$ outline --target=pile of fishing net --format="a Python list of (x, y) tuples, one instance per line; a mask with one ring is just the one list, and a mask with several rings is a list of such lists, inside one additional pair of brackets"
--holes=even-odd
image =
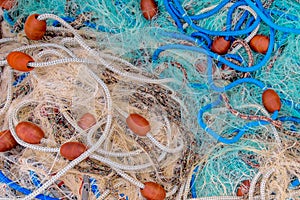
[[(167, 0), (155, 1), (157, 12), (154, 18), (145, 19), (141, 10), (140, 2), (123, 0), (111, 1), (28, 1), (18, 0), (11, 9), (3, 9), (1, 49), (1, 133), (10, 131), (16, 141), (14, 148), (1, 153), (0, 198), (77, 199), (145, 199), (144, 190), (149, 182), (163, 188), (167, 199), (297, 199), (299, 195), (299, 130), (300, 116), (299, 81), (300, 3), (292, 0), (284, 1), (201, 1)], [(41, 39), (32, 41), (24, 31), (26, 18), (34, 13), (38, 13), (37, 20), (46, 20), (47, 30)], [(16, 128), (21, 122), (29, 122), (41, 128), (45, 135), (36, 144), (31, 144), (19, 138)], [(11, 68), (7, 58), (13, 51), (15, 56), (26, 54), (33, 59), (28, 65), (28, 71), (24, 72)], [(270, 111), (263, 103), (263, 93), (267, 91), (280, 100), (280, 108)], [(257, 35), (263, 39), (268, 38), (267, 52), (256, 52), (249, 42)], [(81, 144), (71, 149), (71, 153), (83, 148), (81, 154), (71, 159), (62, 151), (64, 144)], [(212, 45), (219, 40), (230, 41), (225, 53), (217, 52)], [(131, 128), (130, 121), (136, 118), (143, 122), (138, 129), (146, 124), (147, 131), (141, 133)]]

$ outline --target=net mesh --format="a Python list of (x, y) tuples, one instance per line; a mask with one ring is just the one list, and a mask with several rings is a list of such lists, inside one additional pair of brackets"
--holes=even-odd
[[(131, 153), (131, 156), (104, 156), (119, 165), (130, 166), (149, 164), (149, 166), (139, 170), (123, 169), (125, 173), (142, 182), (151, 181), (161, 184), (167, 192), (167, 199), (181, 199), (219, 196), (235, 196), (243, 180), (251, 180), (254, 190), (253, 195), (259, 198), (272, 199), (298, 198), (299, 192), (298, 187), (291, 187), (291, 183), (299, 178), (298, 165), (299, 155), (299, 123), (285, 121), (279, 128), (272, 125), (247, 126), (254, 118), (250, 116), (265, 116), (271, 118), (262, 105), (262, 89), (252, 84), (242, 83), (224, 92), (228, 99), (222, 96), (220, 104), (205, 112), (202, 117), (207, 126), (223, 138), (234, 138), (238, 131), (245, 128), (245, 133), (236, 143), (228, 145), (219, 142), (199, 126), (197, 117), (200, 109), (220, 98), (220, 93), (211, 90), (207, 69), (208, 57), (202, 53), (180, 49), (169, 49), (159, 54), (158, 59), (154, 60), (153, 55), (159, 46), (177, 44), (189, 46), (196, 46), (194, 42), (174, 36), (178, 31), (174, 21), (167, 12), (163, 1), (157, 1), (159, 13), (153, 20), (148, 21), (143, 18), (138, 1), (97, 1), (93, 0), (77, 1), (32, 1), (18, 0), (17, 5), (8, 11), (3, 10), (2, 37), (12, 37), (14, 41), (1, 44), (0, 55), (3, 61), (7, 54), (16, 48), (36, 44), (62, 44), (77, 57), (91, 60), (95, 63), (68, 63), (42, 68), (36, 68), (26, 75), (17, 71), (13, 72), (13, 81), (26, 77), (12, 88), (12, 101), (7, 112), (2, 114), (1, 126), (2, 130), (9, 129), (9, 118), (19, 104), (26, 101), (32, 101), (16, 113), (17, 121), (30, 121), (40, 126), (45, 132), (45, 138), (40, 146), (56, 148), (68, 141), (79, 141), (86, 144), (90, 141), (94, 143), (102, 136), (107, 122), (106, 118), (108, 114), (113, 114), (111, 127), (107, 137), (100, 147), (103, 151), (123, 154)], [(214, 83), (220, 87), (225, 86), (236, 80), (246, 77), (255, 78), (278, 93), (283, 103), (279, 116), (291, 116), (300, 118), (299, 77), (299, 47), (300, 35), (276, 31), (274, 51), (266, 64), (254, 72), (248, 73), (238, 72), (220, 65), (215, 61), (212, 67)], [(90, 199), (142, 199), (140, 189), (121, 176), (108, 165), (91, 157), (78, 164), (62, 176), (43, 193), (57, 198), (78, 199), (82, 197), (82, 180), (84, 175), (88, 175), (95, 184), (91, 186)], [(34, 172), (42, 184), (68, 165), (69, 161), (61, 157), (59, 152), (47, 153), (19, 146), (1, 155), (1, 171), (8, 177), (22, 187), (35, 191), (38, 187), (32, 174)], [(23, 31), (25, 19), (32, 13), (52, 13), (65, 19), (81, 36), (86, 44), (92, 48), (111, 66), (125, 74), (130, 73), (136, 77), (152, 79), (174, 78), (172, 82), (149, 83), (123, 76), (96, 62), (98, 58), (92, 55), (76, 43), (66, 42), (73, 34), (63, 29), (48, 30), (42, 41), (35, 42), (27, 39)], [(274, 12), (271, 16), (272, 22), (281, 26), (299, 29), (299, 21), (287, 19), (284, 13), (300, 18), (300, 4), (296, 1), (261, 1), (265, 7)], [(152, 128), (151, 133), (156, 140), (171, 149), (183, 144), (183, 149), (175, 153), (166, 153), (155, 146), (149, 139), (136, 136), (128, 128), (125, 122), (126, 116), (130, 113), (138, 113), (149, 120)], [(44, 45), (23, 51), (35, 58), (36, 62), (50, 61), (72, 56), (64, 49)], [(218, 13), (203, 20), (194, 20), (197, 26), (210, 30), (225, 30), (228, 7), (221, 9)], [(222, 1), (178, 1), (190, 16), (198, 14)], [(91, 113), (100, 124), (94, 134), (90, 134), (86, 131), (80, 132), (73, 125), (86, 113)], [(3, 107), (6, 100), (10, 72), (8, 66), (1, 66), (1, 102)], [(0, 182), (0, 198), (16, 198), (27, 196)], [(103, 89), (88, 71), (93, 71), (108, 87), (112, 101), (112, 113), (108, 113), (107, 106), (108, 100)], [(241, 48), (237, 53), (242, 59), (241, 63), (250, 64), (247, 48)], [(244, 11), (240, 9), (232, 14), (232, 29)], [(269, 35), (270, 27), (261, 21), (258, 33)], [(184, 35), (191, 35), (195, 30), (188, 23), (183, 23)], [(253, 65), (260, 63), (265, 55), (253, 53)], [(54, 20), (47, 20), (48, 26), (62, 27)], [(247, 194), (240, 198), (248, 199), (253, 194)], [(233, 39), (246, 39), (244, 35)], [(262, 173), (255, 182), (255, 177)], [(280, 14), (273, 14), (279, 10)]]

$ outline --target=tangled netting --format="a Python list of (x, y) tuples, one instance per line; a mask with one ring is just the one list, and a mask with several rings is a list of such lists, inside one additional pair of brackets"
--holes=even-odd
[[(111, 1), (80, 0), (72, 1), (31, 1), (17, 0), (11, 9), (2, 11), (1, 68), (1, 130), (9, 130), (18, 144), (15, 148), (1, 153), (0, 172), (0, 198), (53, 199), (143, 199), (141, 192), (147, 182), (156, 182), (166, 190), (166, 199), (299, 199), (300, 193), (299, 155), (300, 105), (299, 59), (300, 55), (300, 2), (293, 0), (280, 1), (276, 0), (207, 1), (185, 0), (157, 0), (158, 12), (151, 21), (144, 18), (140, 9), (140, 1), (115, 0)], [(39, 126), (46, 133), (40, 144), (31, 144), (20, 139), (15, 130), (18, 122), (29, 121)], [(40, 14), (37, 20), (47, 20), (47, 31), (41, 40), (35, 41), (29, 39), (23, 31), (26, 18), (33, 13)], [(7, 64), (6, 56), (13, 51), (25, 52), (35, 60), (27, 64), (31, 71), (21, 72), (13, 69)], [(129, 128), (126, 119), (131, 113), (137, 113), (149, 121), (151, 129), (146, 136), (138, 136)], [(89, 148), (73, 161), (66, 160), (60, 153), (61, 145), (71, 141), (81, 142)], [(262, 94), (271, 90), (279, 97), (280, 108), (270, 111), (263, 102)], [(250, 42), (256, 35), (268, 37), (266, 52), (256, 52)], [(212, 49), (219, 38), (229, 41), (230, 46), (224, 54)], [(80, 125), (81, 118), (87, 114), (95, 118), (95, 124), (86, 128)]]

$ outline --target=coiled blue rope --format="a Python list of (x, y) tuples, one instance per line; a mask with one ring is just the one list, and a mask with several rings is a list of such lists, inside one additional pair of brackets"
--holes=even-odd
[(207, 50), (205, 50), (202, 48), (197, 47), (178, 44), (170, 44), (162, 46), (155, 50), (152, 56), (152, 60), (155, 62), (158, 58), (159, 54), (164, 51), (170, 49), (178, 49), (185, 50), (194, 51), (205, 54), (229, 66), (229, 67), (238, 71), (245, 72), (252, 72), (257, 70), (266, 64), (267, 62), (270, 58), (274, 47), (275, 39), (275, 34), (273, 29), (270, 29), (270, 42), (266, 54), (262, 60), (257, 64), (252, 66), (246, 67), (242, 67), (235, 64), (225, 59), (225, 57), (219, 55), (211, 51)]
[[(164, 0), (165, 6), (167, 11), (168, 11), (180, 30), (181, 31), (183, 30), (182, 25), (182, 24), (179, 19), (179, 17), (182, 19), (194, 29), (198, 31), (209, 35), (226, 36), (231, 36), (242, 35), (247, 34), (251, 32), (257, 27), (260, 22), (261, 21), (259, 17), (257, 17), (254, 23), (247, 27), (243, 30), (223, 31), (214, 31), (202, 28), (196, 25), (193, 21), (196, 18), (202, 19), (202, 15), (203, 17), (204, 18), (210, 16), (214, 14), (228, 3), (228, 1), (223, 1), (215, 8), (210, 12), (208, 12), (208, 14), (199, 15), (192, 17), (194, 16), (189, 16), (177, 0), (174, 0), (175, 6), (176, 4), (177, 12), (176, 10), (177, 15), (175, 13), (171, 8), (170, 5), (171, 5), (168, 0)], [(176, 16), (178, 15), (182, 15), (180, 16)], [(175, 7), (172, 8), (175, 9)]]
[[(234, 28), (234, 31), (240, 30), (240, 29), (247, 19), (249, 14), (248, 10), (247, 12), (246, 10), (241, 17), (237, 22)], [(249, 27), (255, 20), (256, 19), (252, 16), (250, 16), (245, 27)], [(195, 32), (190, 36), (197, 35), (204, 34), (204, 33), (197, 31), (199, 32)], [(229, 24), (232, 22), (227, 22), (227, 26), (226, 24), (227, 30), (230, 30), (228, 29), (231, 25)], [(229, 39), (228, 37), (230, 36), (226, 36), (225, 40), (226, 39), (227, 40)], [(206, 34), (205, 35), (206, 37)], [(209, 46), (210, 48), (210, 45)]]
[(184, 15), (183, 18), (186, 22), (187, 23), (194, 29), (207, 34), (209, 35), (216, 36), (230, 36), (245, 35), (253, 31), (259, 24), (261, 20), (259, 17), (256, 18), (254, 22), (249, 26), (242, 30), (224, 31), (216, 31), (205, 29), (196, 25), (188, 16)]
[[(226, 31), (223, 32), (219, 31), (212, 31), (204, 29), (196, 25), (192, 20), (197, 20), (204, 19), (211, 16), (215, 14), (226, 5), (231, 1), (225, 0), (221, 2), (213, 9), (205, 13), (199, 14), (200, 15), (189, 16), (186, 12), (181, 5), (178, 0), (173, 0), (176, 7), (174, 6), (171, 7), (172, 4), (168, 0), (164, 0), (164, 3), (167, 11), (168, 11), (180, 30), (183, 31), (182, 24), (179, 18), (183, 19), (187, 23), (194, 29), (204, 33), (212, 35), (227, 36), (241, 35), (249, 33), (260, 23), (260, 20), (264, 21), (268, 25), (274, 29), (279, 31), (293, 33), (300, 34), (300, 29), (293, 28), (280, 26), (276, 24), (271, 20), (270, 13), (279, 15), (283, 13), (279, 11), (274, 11), (265, 9), (260, 1), (256, 0), (256, 5), (250, 0), (245, 0), (236, 2), (234, 6), (237, 6), (237, 4), (243, 4), (248, 6), (252, 8), (258, 15), (257, 19), (255, 21), (252, 25), (248, 24), (244, 30)], [(292, 15), (283, 14), (286, 18), (294, 21), (298, 21), (298, 18)], [(176, 11), (173, 10), (177, 9)]]

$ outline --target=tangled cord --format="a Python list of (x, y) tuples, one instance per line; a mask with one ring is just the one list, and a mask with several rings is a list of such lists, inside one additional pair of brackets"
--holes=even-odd
[[(145, 139), (149, 139), (144, 148), (148, 150), (147, 154), (151, 154), (151, 150), (146, 147), (152, 143), (162, 152), (158, 157), (157, 161), (161, 163), (153, 164), (154, 157), (150, 156), (150, 162), (131, 165), (121, 164), (108, 157), (118, 157), (125, 158), (134, 157), (142, 153), (138, 150), (126, 152), (112, 152), (101, 148), (101, 145), (106, 145), (108, 141), (107, 139), (113, 135), (115, 125), (122, 122), (129, 114), (120, 109), (117, 104), (113, 105), (113, 101), (109, 86), (91, 69), (84, 67), (86, 75), (96, 82), (100, 87), (97, 91), (103, 93), (103, 109), (106, 111), (101, 115), (106, 116), (87, 130), (83, 130), (71, 117), (67, 108), (68, 103), (60, 100), (56, 103), (50, 98), (47, 103), (56, 104), (60, 101), (58, 108), (65, 120), (79, 133), (73, 137), (83, 136), (87, 131), (87, 141), (89, 148), (78, 157), (71, 161), (48, 179), (46, 182), (41, 182), (36, 190), (29, 192), (24, 189), (18, 190), (28, 195), (22, 199), (32, 199), (54, 184), (64, 175), (69, 171), (87, 158), (97, 160), (109, 166), (127, 181), (141, 189), (146, 188), (143, 183), (128, 175), (123, 171), (139, 171), (155, 167), (155, 170), (162, 170), (162, 163), (165, 165), (169, 162), (173, 163), (180, 154), (187, 148), (184, 144), (185, 139), (180, 137), (176, 139), (172, 139), (174, 134), (180, 135), (181, 131), (179, 127), (170, 122), (169, 114), (162, 116), (163, 122), (151, 122), (160, 124), (160, 126), (147, 134)], [(68, 42), (77, 42), (80, 46), (86, 50), (89, 58), (87, 59), (78, 58), (72, 51), (63, 46), (54, 43), (46, 44), (35, 44), (17, 48), (12, 52), (18, 52), (41, 48), (55, 48), (53, 49), (40, 51), (36, 56), (37, 59), (42, 59), (49, 56), (57, 56), (59, 59), (42, 62), (29, 62), (26, 67), (30, 69), (36, 68), (36, 70), (51, 67), (65, 65), (71, 63), (76, 63), (90, 65), (92, 64), (102, 66), (116, 76), (126, 82), (136, 82), (139, 84), (147, 84), (158, 85), (159, 90), (164, 88), (163, 83), (175, 82), (173, 79), (153, 79), (140, 75), (131, 73), (115, 67), (110, 62), (119, 62), (134, 70), (138, 69), (130, 63), (119, 58), (109, 55), (102, 55), (89, 47), (78, 33), (68, 24), (58, 17), (52, 14), (39, 15), (38, 20), (44, 20), (50, 18), (57, 20), (66, 27), (58, 29), (73, 33), (74, 37), (67, 40), (65, 38), (63, 43)], [(50, 139), (41, 139), (41, 145), (31, 144), (22, 140), (15, 129), (15, 126), (20, 122), (19, 115), (24, 111), (21, 111), (36, 104), (38, 105), (44, 100), (25, 100), (13, 106), (9, 113), (8, 120), (9, 128), (17, 143), (26, 148), (35, 151), (58, 154), (62, 147), (47, 147), (52, 145)], [(158, 140), (163, 139), (159, 132), (166, 132), (168, 140), (166, 146)], [(166, 193), (167, 197), (175, 194), (178, 189), (176, 185), (170, 187), (171, 190)], [(176, 154), (175, 160), (168, 159), (164, 161), (166, 154)], [(106, 190), (99, 198), (104, 198), (110, 194), (111, 190)], [(32, 76), (39, 82), (39, 74), (32, 72)], [(7, 98), (6, 104), (9, 108), (11, 102), (10, 98)], [(125, 132), (134, 138), (130, 130)], [(115, 112), (119, 113), (120, 117), (113, 116)], [(9, 183), (9, 180), (4, 178), (3, 182)], [(12, 79), (7, 83), (12, 86)], [(2, 64), (7, 64), (7, 61), (2, 61)], [(175, 105), (179, 103), (174, 98)], [(168, 96), (169, 100), (171, 101), (172, 96)], [(62, 54), (57, 50), (63, 50)], [(176, 180), (180, 177), (176, 177), (172, 180)], [(92, 87), (89, 91), (93, 92)], [(109, 59), (108, 63), (105, 59)], [(163, 175), (159, 176), (163, 179)], [(36, 177), (33, 182), (36, 182)]]

